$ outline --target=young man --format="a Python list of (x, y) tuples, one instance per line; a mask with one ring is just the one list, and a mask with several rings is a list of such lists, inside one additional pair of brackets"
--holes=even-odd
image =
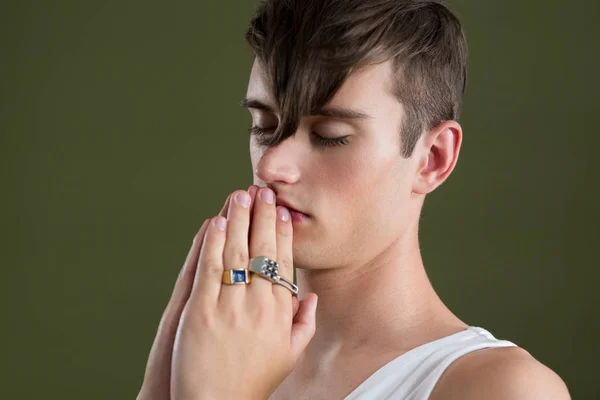
[[(193, 398), (226, 399), (569, 399), (569, 393), (561, 378), (511, 342), (496, 339), (489, 331), (464, 323), (443, 304), (427, 278), (419, 249), (418, 224), (425, 197), (446, 180), (456, 165), (463, 136), (458, 118), (466, 81), (467, 46), (459, 21), (441, 2), (423, 0), (269, 0), (261, 6), (246, 36), (256, 55), (244, 104), (254, 119), (250, 146), (255, 185), (248, 190), (232, 193), (220, 215), (204, 225), (196, 237), (156, 336), (139, 399)], [(262, 255), (279, 262), (281, 282), (249, 270)], [(301, 302), (292, 297), (292, 266), (296, 268)]]

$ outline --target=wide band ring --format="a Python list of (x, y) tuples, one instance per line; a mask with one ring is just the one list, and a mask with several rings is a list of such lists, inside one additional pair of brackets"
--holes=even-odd
[(249, 270), (254, 273), (258, 274), (259, 276), (268, 280), (275, 284), (278, 284), (290, 290), (294, 296), (297, 296), (299, 289), (295, 284), (284, 277), (279, 275), (279, 267), (278, 263), (264, 256), (263, 256), (253, 258), (250, 262)]
[(249, 284), (251, 281), (251, 275), (248, 269), (234, 269), (230, 270), (224, 270), (222, 276), (222, 284), (232, 285), (241, 284)]

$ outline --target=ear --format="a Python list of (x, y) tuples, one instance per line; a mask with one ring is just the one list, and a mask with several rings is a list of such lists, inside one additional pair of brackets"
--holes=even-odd
[(453, 170), (457, 162), (462, 141), (462, 128), (456, 121), (450, 120), (441, 123), (424, 134), (415, 150), (418, 158), (417, 162), (418, 166), (413, 185), (413, 193), (422, 194), (427, 194), (433, 191), (446, 180)]

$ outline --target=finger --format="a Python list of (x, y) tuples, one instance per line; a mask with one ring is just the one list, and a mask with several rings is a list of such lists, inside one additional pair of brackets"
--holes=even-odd
[(228, 213), (230, 200), (231, 198), (231, 193), (227, 198), (225, 203), (218, 215), (223, 217), (228, 218)]
[(221, 286), (223, 267), (223, 252), (226, 239), (227, 221), (223, 216), (218, 216), (211, 219), (207, 229), (200, 253), (192, 290), (190, 300), (194, 297), (194, 302), (200, 302), (204, 301), (210, 306), (216, 305)]
[(304, 299), (300, 303), (298, 311), (293, 322), (290, 341), (291, 353), (296, 361), (307, 346), (314, 335), (315, 331), (316, 310), (318, 298), (316, 294), (311, 293), (306, 295)]
[(255, 196), (259, 187), (255, 185), (251, 185), (248, 189), (248, 193), (249, 193), (253, 201), (255, 198)]
[[(276, 261), (277, 254), (276, 239), (276, 221), (275, 194), (270, 188), (261, 188), (258, 191), (252, 217), (252, 225), (250, 237), (250, 258), (264, 256)], [(255, 274), (255, 280), (253, 276), (251, 287), (253, 292), (268, 291), (272, 294), (272, 282)]]
[[(251, 197), (246, 191), (235, 191), (231, 197), (230, 205), (228, 214), (229, 219), (223, 255), (223, 265), (225, 270), (248, 268), (249, 255), (248, 252), (248, 229), (250, 216), (249, 211)], [(240, 301), (245, 292), (245, 288), (240, 287), (240, 285), (225, 285), (221, 288), (220, 299), (228, 298), (235, 303)]]
[[(192, 288), (198, 260), (202, 245), (210, 220), (206, 219), (200, 229), (193, 239), (192, 246), (186, 258), (184, 265), (181, 270), (175, 285), (171, 298), (163, 316), (164, 324), (168, 324), (167, 320), (173, 320), (175, 326), (171, 326), (174, 334), (183, 309), (190, 295)], [(160, 324), (163, 325), (162, 319)]]
[[(160, 322), (159, 331), (168, 331), (173, 330), (174, 335), (183, 308), (189, 297), (192, 288), (194, 276), (199, 255), (202, 246), (202, 242), (208, 226), (209, 220), (205, 220), (200, 229), (195, 236), (183, 266), (176, 281), (171, 297)], [(172, 323), (170, 322), (174, 322), (174, 326), (168, 326)]]
[(292, 296), (292, 316), (294, 320), (299, 308), (299, 301), (297, 297), (298, 296)]
[(185, 303), (189, 297), (191, 291), (200, 253), (208, 225), (210, 221), (209, 219), (205, 220), (197, 234), (194, 237), (192, 245), (178, 279), (174, 290), (173, 297), (177, 296), (177, 299)]
[[(292, 253), (293, 231), (293, 226), (291, 222), (291, 217), (289, 209), (278, 205), (277, 210), (276, 235), (277, 261), (279, 265), (279, 275), (291, 282), (293, 281), (293, 257)], [(289, 309), (291, 306), (291, 298), (292, 293), (286, 288), (276, 283), (273, 287), (273, 292), (277, 299), (277, 303), (283, 305)]]
[(250, 214), (249, 231), (250, 233), (251, 231), (252, 223), (252, 219), (254, 207), (256, 200), (256, 195), (259, 188), (259, 187), (255, 185), (251, 185), (248, 190), (248, 192), (251, 198)]
[(171, 357), (176, 333), (183, 309), (189, 297), (202, 241), (209, 221), (205, 220), (202, 226), (193, 239), (193, 243), (178, 277), (172, 295), (160, 321), (156, 336), (151, 348), (144, 377), (143, 390), (163, 398), (169, 398), (169, 391), (168, 380), (165, 385), (165, 378), (170, 375)]

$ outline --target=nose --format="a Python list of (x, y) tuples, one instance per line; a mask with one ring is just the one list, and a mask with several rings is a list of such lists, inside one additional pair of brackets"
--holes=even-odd
[(297, 135), (292, 135), (275, 146), (269, 147), (264, 150), (260, 156), (255, 172), (257, 178), (266, 183), (284, 183), (291, 184), (297, 182), (300, 178), (300, 169), (298, 163), (301, 156), (301, 151), (300, 140), (297, 140)]

